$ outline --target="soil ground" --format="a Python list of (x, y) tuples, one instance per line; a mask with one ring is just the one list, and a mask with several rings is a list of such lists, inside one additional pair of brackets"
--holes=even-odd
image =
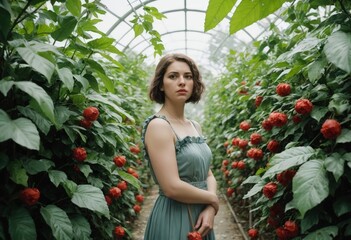
[[(218, 213), (215, 219), (215, 224), (214, 229), (216, 237), (216, 240), (247, 240), (248, 238), (244, 235), (246, 234), (243, 230), (240, 223), (235, 222), (235, 214), (228, 204), (225, 198), (222, 194), (219, 194), (220, 198), (220, 208)], [(143, 236), (149, 214), (158, 195), (158, 188), (155, 186), (150, 190), (146, 196), (139, 216), (134, 225), (135, 226), (132, 233), (133, 240), (143, 240)]]

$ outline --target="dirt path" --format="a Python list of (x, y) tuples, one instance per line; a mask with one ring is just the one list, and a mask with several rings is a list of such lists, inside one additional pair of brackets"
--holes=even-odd
[[(245, 240), (248, 239), (243, 237), (241, 226), (236, 223), (231, 208), (230, 208), (222, 195), (220, 195), (220, 209), (215, 219), (215, 224), (214, 229), (216, 237), (216, 240)], [(143, 204), (141, 213), (139, 217), (135, 222), (132, 237), (133, 235), (133, 240), (143, 240), (143, 234), (146, 226), (147, 220), (155, 200), (156, 200), (158, 193), (158, 189), (155, 187), (150, 190), (150, 191), (146, 197)]]

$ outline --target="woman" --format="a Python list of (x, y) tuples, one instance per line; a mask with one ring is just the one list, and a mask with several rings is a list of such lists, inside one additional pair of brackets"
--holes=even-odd
[(186, 240), (189, 232), (198, 231), (204, 239), (209, 240), (215, 239), (213, 231), (214, 217), (219, 207), (219, 201), (216, 195), (216, 181), (209, 167), (212, 157), (211, 152), (202, 135), (200, 125), (193, 121), (186, 119), (184, 115), (184, 108), (186, 103), (191, 102), (195, 103), (199, 101), (204, 90), (202, 79), (198, 69), (194, 61), (184, 54), (169, 54), (162, 58), (156, 68), (155, 75), (151, 84), (149, 95), (150, 99), (163, 105), (158, 113), (148, 118), (144, 123), (142, 135), (144, 146), (145, 158), (149, 161), (152, 176), (160, 189), (159, 195), (149, 218), (145, 233), (144, 240)]

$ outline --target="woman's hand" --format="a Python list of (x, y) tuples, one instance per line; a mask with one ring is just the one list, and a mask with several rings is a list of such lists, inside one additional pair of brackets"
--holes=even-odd
[(214, 224), (214, 219), (216, 211), (215, 210), (211, 205), (208, 205), (200, 214), (195, 225), (195, 229), (200, 233), (202, 237), (206, 236), (213, 228)]

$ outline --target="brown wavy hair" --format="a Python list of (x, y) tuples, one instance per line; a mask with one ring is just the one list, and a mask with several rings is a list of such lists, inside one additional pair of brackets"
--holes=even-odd
[(205, 86), (202, 80), (202, 77), (196, 64), (191, 58), (184, 54), (178, 53), (171, 53), (173, 54), (168, 54), (162, 57), (159, 62), (155, 70), (155, 73), (150, 85), (149, 92), (149, 96), (151, 100), (161, 104), (165, 103), (165, 94), (161, 89), (163, 85), (163, 79), (167, 69), (171, 63), (178, 61), (186, 63), (189, 67), (192, 73), (194, 85), (191, 97), (185, 102), (197, 103), (201, 98), (201, 96), (205, 89)]

